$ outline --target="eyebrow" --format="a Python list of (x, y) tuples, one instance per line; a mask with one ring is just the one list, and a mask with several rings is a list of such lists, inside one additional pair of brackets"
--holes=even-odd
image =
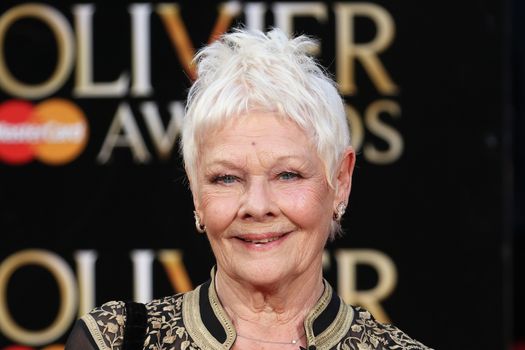
[[(234, 161), (226, 159), (217, 159), (205, 164), (206, 167), (213, 166), (223, 166), (236, 169), (244, 169), (245, 167), (244, 165), (240, 166), (239, 165), (236, 161)], [(301, 164), (310, 163), (310, 161), (304, 157), (297, 155), (282, 155), (284, 156), (280, 156), (274, 160), (274, 163), (277, 163), (290, 159), (301, 161)]]
[(236, 162), (228, 160), (222, 159), (216, 159), (218, 160), (214, 160), (211, 162), (205, 164), (204, 163), (205, 167), (214, 166), (219, 166), (217, 165), (224, 166), (230, 168), (240, 169), (244, 168), (243, 166), (239, 166)]

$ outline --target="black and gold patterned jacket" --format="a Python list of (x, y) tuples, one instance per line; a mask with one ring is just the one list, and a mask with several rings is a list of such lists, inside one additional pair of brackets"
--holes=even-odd
[[(226, 350), (231, 348), (236, 338), (235, 328), (220, 304), (212, 279), (190, 292), (155, 300), (147, 304), (142, 312), (129, 308), (124, 302), (109, 302), (95, 309), (79, 320), (69, 339), (65, 350), (124, 350), (128, 349), (161, 350)], [(332, 287), (325, 281), (325, 288), (323, 294), (304, 322), (308, 350), (426, 350), (430, 348), (410, 338), (398, 328), (375, 321), (368, 311), (345, 304), (333, 291)], [(136, 325), (132, 328), (125, 325), (133, 318)], [(144, 320), (142, 324), (135, 321), (142, 316)], [(134, 336), (134, 340), (126, 339)]]

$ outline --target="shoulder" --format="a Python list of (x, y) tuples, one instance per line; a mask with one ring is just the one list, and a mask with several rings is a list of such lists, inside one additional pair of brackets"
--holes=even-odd
[[(122, 348), (128, 315), (129, 310), (125, 301), (111, 301), (95, 308), (81, 318), (88, 330), (93, 340), (99, 349), (118, 350)], [(181, 312), (184, 294), (179, 294), (154, 300), (148, 303), (144, 304), (146, 311), (146, 333), (150, 334), (165, 327), (168, 322), (172, 323), (180, 320), (179, 316)]]
[(80, 319), (85, 323), (85, 324), (89, 332), (99, 349), (110, 349), (112, 350), (119, 349), (122, 344), (126, 317), (125, 308), (125, 303), (121, 301), (110, 301), (94, 309)]
[(368, 349), (372, 350), (379, 349), (383, 349), (388, 350), (392, 349), (401, 350), (431, 350), (430, 348), (411, 338), (398, 328), (390, 324), (384, 324), (375, 320), (369, 312), (359, 307), (348, 306), (353, 309), (353, 318), (349, 333), (343, 341), (342, 350), (345, 344), (351, 349)]
[(191, 341), (184, 322), (182, 312), (185, 297), (194, 291), (183, 294), (179, 294), (161, 299), (158, 299), (146, 304), (148, 318), (147, 327), (145, 334), (144, 348), (146, 348), (151, 344), (160, 344), (159, 350), (169, 349), (190, 348)]

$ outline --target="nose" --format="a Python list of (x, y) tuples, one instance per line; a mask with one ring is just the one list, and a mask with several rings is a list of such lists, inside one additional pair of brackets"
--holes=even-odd
[(255, 177), (249, 181), (241, 199), (241, 203), (238, 214), (242, 220), (249, 220), (262, 222), (270, 220), (278, 215), (278, 208), (271, 191), (270, 185), (266, 179), (262, 177)]

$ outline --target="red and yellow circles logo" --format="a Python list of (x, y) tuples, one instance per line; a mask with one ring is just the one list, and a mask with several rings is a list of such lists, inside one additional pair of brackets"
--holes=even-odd
[(72, 102), (62, 99), (49, 99), (34, 106), (27, 101), (13, 100), (7, 101), (0, 105), (0, 161), (14, 165), (20, 165), (30, 162), (35, 159), (50, 165), (60, 165), (73, 161), (83, 150), (87, 142), (88, 134), (88, 124), (83, 112)]

